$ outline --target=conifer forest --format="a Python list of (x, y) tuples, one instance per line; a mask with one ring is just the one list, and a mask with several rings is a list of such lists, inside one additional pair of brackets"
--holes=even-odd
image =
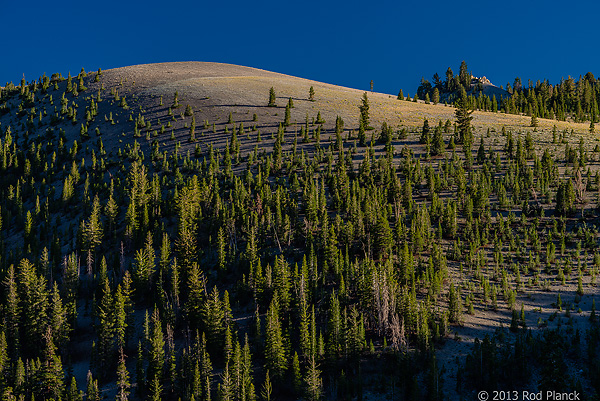
[(3, 400), (180, 400), (185, 401), (326, 400), (474, 400), (480, 391), (578, 392), (580, 399), (600, 399), (600, 324), (595, 300), (599, 296), (600, 138), (593, 127), (599, 121), (600, 83), (591, 73), (557, 83), (514, 80), (499, 96), (486, 94), (465, 67), (421, 82), (415, 97), (364, 92), (243, 67), (198, 63), (170, 63), (64, 75), (59, 73), (1, 87), (0, 94), (0, 394)]

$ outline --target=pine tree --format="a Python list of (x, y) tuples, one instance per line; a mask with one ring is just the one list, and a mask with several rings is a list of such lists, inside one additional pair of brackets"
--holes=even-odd
[(100, 401), (100, 394), (98, 386), (98, 381), (93, 378), (91, 371), (88, 370), (87, 374), (86, 383), (86, 401)]
[(88, 252), (93, 253), (97, 246), (101, 244), (103, 232), (102, 228), (101, 219), (101, 209), (99, 199), (97, 194), (93, 199), (92, 211), (88, 220), (84, 223), (83, 240), (84, 246), (84, 250)]
[(463, 89), (468, 90), (470, 87), (471, 80), (471, 76), (468, 70), (466, 62), (463, 60), (461, 63), (459, 71), (459, 76), (460, 84), (465, 88)]
[(48, 305), (49, 297), (46, 289), (47, 285), (46, 281), (43, 277), (36, 274), (34, 265), (28, 259), (23, 259), (16, 270), (19, 272), (19, 283), (22, 290), (19, 297), (22, 305), (21, 318), (23, 325), (23, 344), (33, 348), (31, 350), (35, 349), (35, 345), (45, 336), (48, 319)]
[(142, 398), (146, 391), (147, 382), (146, 379), (146, 372), (144, 364), (144, 354), (141, 339), (138, 343), (136, 365), (136, 383), (137, 385), (136, 392), (139, 398)]
[(461, 323), (462, 307), (463, 309), (460, 293), (458, 289), (455, 289), (453, 282), (451, 282), (449, 292), (449, 320), (454, 323)]
[(297, 394), (299, 394), (301, 390), (302, 386), (302, 380), (300, 370), (300, 365), (298, 356), (297, 352), (295, 352), (293, 357), (291, 366), (293, 391)]
[(150, 290), (155, 272), (155, 253), (152, 242), (152, 236), (151, 232), (148, 232), (145, 247), (135, 252), (135, 266), (133, 272), (134, 273), (133, 277), (136, 284), (136, 288), (140, 295), (141, 296), (145, 294)]
[(204, 326), (209, 348), (217, 350), (222, 349), (224, 338), (225, 328), (223, 324), (224, 316), (221, 302), (219, 298), (219, 291), (215, 285), (205, 301), (202, 311), (202, 321)]
[(315, 401), (321, 399), (322, 389), (322, 381), (320, 376), (321, 374), (320, 370), (319, 370), (314, 357), (311, 357), (306, 374), (305, 382), (306, 388), (306, 395), (308, 400)]
[(219, 396), (220, 401), (230, 401), (234, 400), (234, 388), (233, 379), (230, 374), (229, 369), (229, 364), (230, 363), (226, 362), (225, 368), (222, 375), (221, 374), (222, 380), (222, 384), (219, 385)]
[(275, 91), (273, 87), (271, 87), (269, 92), (269, 96), (268, 107), (276, 107), (276, 96)]
[(20, 303), (15, 274), (14, 266), (11, 264), (9, 267), (3, 284), (6, 288), (4, 316), (5, 316), (5, 330), (7, 342), (11, 344), (11, 349), (8, 351), (12, 360), (16, 359), (19, 353), (19, 320), (20, 310), (19, 303)]
[(129, 373), (127, 370), (125, 360), (125, 356), (122, 348), (120, 348), (119, 355), (119, 361), (117, 369), (117, 379), (116, 383), (117, 389), (116, 401), (127, 401), (128, 399), (130, 385), (129, 378)]
[(164, 348), (165, 344), (161, 322), (158, 309), (154, 308), (151, 319), (152, 323), (152, 332), (150, 336), (149, 351), (148, 362), (149, 360), (148, 375), (148, 381), (152, 383), (156, 380), (162, 381), (162, 376), (165, 357), (165, 352)]
[(192, 119), (190, 123), (189, 132), (189, 142), (195, 142), (196, 140), (195, 134), (196, 124), (195, 116), (192, 116)]
[(421, 136), (420, 137), (420, 143), (425, 144), (431, 144), (430, 127), (428, 120), (426, 118), (423, 123), (422, 132)]
[(279, 303), (277, 297), (275, 295), (267, 312), (265, 351), (266, 365), (269, 370), (273, 372), (274, 377), (279, 378), (283, 377), (283, 375), (287, 367), (286, 354), (280, 320), (279, 317)]
[(217, 266), (220, 271), (224, 271), (226, 267), (226, 258), (227, 254), (226, 250), (225, 233), (223, 227), (224, 226), (220, 226), (218, 230), (217, 237)]
[(96, 314), (98, 321), (98, 325), (97, 329), (98, 335), (98, 362), (102, 372), (109, 365), (112, 354), (112, 348), (114, 329), (114, 318), (113, 314), (114, 310), (113, 301), (108, 278), (103, 282), (103, 289), (102, 296), (98, 305)]
[(433, 103), (435, 104), (439, 103), (440, 99), (440, 96), (438, 88), (436, 88), (438, 87), (434, 88), (432, 98)]
[(375, 228), (374, 239), (374, 243), (376, 255), (382, 258), (387, 258), (392, 252), (392, 240), (393, 242), (392, 233), (388, 220), (384, 215), (380, 215)]
[(369, 111), (369, 104), (368, 97), (366, 92), (364, 92), (362, 98), (362, 103), (360, 107), (359, 108), (360, 112), (359, 127), (361, 124), (364, 128), (364, 130), (368, 130), (371, 129), (369, 125), (370, 120)]
[(51, 329), (49, 325), (43, 337), (45, 342), (44, 357), (43, 364), (41, 370), (41, 393), (46, 400), (51, 398), (58, 399), (63, 392), (63, 371), (61, 359), (56, 353), (56, 348), (52, 341), (52, 334)]
[(328, 353), (334, 358), (338, 353), (340, 346), (342, 330), (342, 322), (338, 297), (336, 295), (333, 290), (330, 299), (328, 330), (328, 339), (327, 343)]
[(309, 89), (309, 95), (308, 99), (309, 101), (313, 101), (315, 100), (314, 98), (315, 92), (313, 87), (312, 85)]
[(114, 321), (114, 335), (116, 340), (116, 344), (117, 348), (122, 348), (126, 346), (127, 331), (128, 323), (127, 314), (125, 308), (125, 299), (123, 293), (121, 289), (121, 285), (119, 284), (115, 292), (114, 299), (114, 309), (113, 313)]
[(477, 161), (479, 164), (483, 164), (485, 161), (486, 157), (484, 141), (484, 140), (482, 136), (480, 143), (477, 154)]
[(231, 331), (231, 328), (229, 324), (226, 324), (224, 344), (223, 350), (226, 363), (229, 362), (232, 356), (233, 352), (233, 343)]
[(68, 401), (82, 401), (82, 394), (79, 389), (78, 389), (76, 380), (74, 376), (71, 376), (71, 379), (69, 388), (67, 392), (66, 397)]
[(50, 323), (54, 337), (53, 339), (54, 343), (61, 347), (68, 339), (68, 334), (69, 330), (67, 320), (67, 314), (66, 309), (63, 305), (58, 288), (57, 282), (54, 282), (51, 295), (50, 316)]
[(584, 292), (583, 287), (582, 277), (582, 273), (580, 269), (578, 276), (578, 282), (577, 287), (576, 294), (580, 296), (583, 296)]
[(272, 384), (270, 378), (269, 370), (267, 370), (265, 380), (263, 384), (261, 394), (262, 398), (266, 401), (270, 401), (271, 400), (272, 390)]
[(532, 114), (531, 119), (530, 126), (533, 127), (538, 127), (538, 119), (536, 113)]
[(465, 94), (463, 94), (456, 103), (456, 109), (455, 114), (457, 125), (458, 138), (457, 143), (463, 143), (470, 140), (471, 132), (471, 127), (472, 115), (473, 111), (469, 109), (468, 100)]
[(201, 378), (203, 386), (204, 401), (210, 401), (211, 390), (210, 387), (212, 372), (213, 371), (211, 361), (208, 353), (206, 349), (206, 338), (204, 334), (202, 334), (201, 346), (199, 351), (201, 362)]
[(162, 399), (163, 387), (158, 376), (155, 376), (153, 380), (151, 381), (150, 386), (150, 397), (149, 399), (153, 401), (161, 401)]
[(9, 376), (9, 360), (8, 347), (4, 330), (0, 330), (0, 390), (4, 390), (7, 384), (7, 379)]
[(197, 263), (193, 263), (189, 271), (188, 280), (188, 300), (186, 307), (189, 319), (193, 326), (197, 325), (202, 319), (204, 299), (203, 295), (204, 291), (204, 285), (205, 281), (202, 273)]
[(310, 354), (311, 347), (310, 339), (308, 310), (304, 293), (304, 281), (302, 277), (301, 280), (300, 287), (302, 289), (299, 308), (300, 318), (299, 327), (300, 347), (300, 351), (303, 358), (307, 358)]

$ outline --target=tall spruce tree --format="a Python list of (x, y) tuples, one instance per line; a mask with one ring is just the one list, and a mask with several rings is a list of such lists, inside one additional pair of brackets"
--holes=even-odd
[(472, 115), (473, 111), (469, 107), (469, 103), (465, 93), (457, 100), (456, 105), (455, 115), (457, 126), (457, 132), (458, 134), (457, 143), (462, 143), (470, 141), (471, 133), (471, 122), (473, 118)]
[(279, 309), (279, 301), (277, 295), (275, 295), (267, 312), (265, 348), (265, 355), (267, 368), (272, 372), (274, 377), (278, 378), (282, 378), (288, 366), (287, 357), (281, 325)]
[(273, 87), (271, 87), (269, 93), (268, 107), (276, 107), (276, 96), (275, 91)]

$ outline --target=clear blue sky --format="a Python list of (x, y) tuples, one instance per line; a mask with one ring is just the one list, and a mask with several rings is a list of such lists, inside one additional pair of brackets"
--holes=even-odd
[(505, 85), (519, 75), (523, 81), (548, 78), (553, 84), (569, 75), (576, 77), (589, 71), (600, 76), (600, 56), (597, 31), (600, 6), (597, 1), (555, 2), (551, 0), (489, 1), (474, 4), (435, 0), (422, 2), (397, 1), (229, 1), (146, 1), (110, 0), (75, 2), (19, 1), (1, 0), (0, 7), (3, 41), (0, 62), (0, 84), (10, 81), (18, 83), (24, 73), (27, 80), (37, 79), (42, 73), (78, 73), (82, 66), (87, 70), (105, 69), (135, 64), (171, 61), (213, 61), (245, 65), (361, 89), (368, 89), (371, 79), (377, 91), (396, 94), (400, 88), (413, 95), (422, 76), (428, 79), (437, 71), (442, 77), (449, 65), (456, 73), (462, 59), (475, 75), (486, 75), (495, 85)]

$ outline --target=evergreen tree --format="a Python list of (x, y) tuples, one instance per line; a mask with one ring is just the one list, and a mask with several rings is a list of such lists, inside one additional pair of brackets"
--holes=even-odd
[(164, 348), (165, 344), (161, 322), (158, 309), (154, 308), (151, 319), (152, 323), (152, 332), (149, 339), (149, 355), (148, 359), (149, 363), (148, 372), (148, 382), (152, 383), (156, 379), (162, 382), (162, 377), (165, 358), (165, 350)]
[(319, 369), (313, 356), (310, 360), (306, 374), (305, 382), (306, 386), (306, 393), (308, 400), (315, 401), (321, 399), (322, 389), (321, 373)]
[(359, 125), (363, 125), (365, 130), (367, 130), (371, 129), (369, 125), (370, 120), (369, 109), (369, 103), (368, 99), (367, 94), (368, 93), (364, 92), (362, 98), (362, 103), (360, 107), (359, 106), (360, 114)]
[(52, 341), (52, 334), (51, 329), (49, 325), (43, 337), (45, 342), (44, 357), (41, 370), (41, 392), (42, 398), (48, 399), (52, 398), (57, 399), (62, 395), (64, 387), (63, 384), (63, 378), (64, 374), (60, 357), (56, 352), (56, 348)]
[(269, 96), (268, 107), (276, 107), (276, 96), (275, 91), (273, 87), (271, 87), (269, 92)]
[(328, 339), (327, 344), (328, 352), (332, 358), (336, 357), (338, 353), (340, 348), (340, 344), (342, 337), (342, 320), (341, 318), (339, 301), (334, 291), (331, 293), (329, 313), (328, 332)]
[(461, 323), (462, 307), (462, 302), (459, 290), (455, 288), (451, 281), (449, 292), (449, 320), (454, 323)]
[(438, 127), (434, 130), (434, 132), (432, 150), (432, 154), (435, 155), (443, 155), (444, 153), (445, 147), (445, 143), (443, 138), (442, 129)]
[(203, 308), (204, 302), (204, 289), (205, 281), (202, 273), (197, 263), (193, 263), (189, 271), (187, 289), (188, 287), (188, 300), (186, 307), (190, 322), (194, 325), (201, 321), (204, 312)]
[(270, 379), (269, 370), (267, 370), (265, 380), (263, 384), (261, 394), (262, 398), (266, 401), (270, 401), (271, 400), (272, 390), (272, 384)]
[(485, 147), (483, 138), (482, 136), (480, 143), (477, 154), (477, 161), (479, 164), (483, 164), (484, 163), (486, 158)]
[(425, 144), (431, 144), (430, 127), (428, 120), (426, 118), (423, 123), (422, 132), (421, 136), (420, 137), (420, 143)]
[(92, 373), (88, 370), (86, 382), (86, 401), (100, 401), (100, 394), (98, 386), (98, 380), (93, 379)]
[(163, 387), (158, 376), (155, 376), (151, 383), (150, 384), (150, 397), (149, 399), (153, 401), (161, 401), (162, 399)]
[(57, 282), (54, 282), (51, 295), (50, 316), (50, 324), (54, 338), (53, 339), (54, 343), (61, 347), (68, 339), (68, 335), (69, 329), (67, 319), (67, 314), (66, 309), (63, 305), (58, 288)]
[(78, 389), (76, 380), (74, 376), (71, 376), (70, 386), (69, 387), (67, 391), (66, 397), (68, 401), (82, 401), (82, 394), (79, 389)]
[(130, 385), (129, 378), (129, 373), (127, 370), (125, 362), (125, 356), (123, 352), (123, 348), (120, 348), (119, 355), (120, 353), (117, 371), (117, 383), (116, 381), (117, 390), (116, 401), (127, 401), (128, 399)]
[(225, 330), (223, 323), (224, 319), (224, 313), (222, 308), (222, 304), (219, 298), (219, 292), (216, 286), (215, 286), (205, 301), (202, 311), (202, 321), (204, 326), (208, 344), (210, 349), (222, 349)]
[(530, 126), (533, 127), (538, 127), (538, 119), (536, 114), (535, 113), (531, 115), (531, 119)]
[(435, 104), (439, 103), (440, 99), (440, 96), (438, 88), (436, 88), (438, 87), (434, 88), (432, 98), (433, 103)]
[(456, 103), (456, 108), (455, 115), (457, 124), (458, 134), (458, 143), (463, 143), (466, 141), (470, 141), (471, 131), (471, 127), (472, 115), (473, 111), (469, 109), (468, 100), (466, 95), (462, 95)]
[(285, 372), (287, 366), (286, 353), (280, 319), (279, 318), (279, 302), (277, 296), (274, 296), (267, 313), (265, 349), (266, 367), (273, 372), (274, 377), (281, 378)]
[(377, 221), (377, 224), (375, 230), (375, 238), (374, 242), (376, 254), (378, 256), (381, 258), (386, 258), (391, 255), (392, 251), (392, 231), (390, 227), (388, 219), (384, 216), (382, 214)]
[(464, 90), (469, 90), (471, 81), (471, 76), (468, 70), (466, 62), (463, 60), (460, 67), (459, 72), (459, 76), (460, 84), (466, 89)]
[(301, 379), (302, 381), (300, 370), (300, 365), (298, 355), (295, 351), (292, 361), (291, 372), (292, 370), (292, 381), (293, 389), (296, 394), (300, 393), (302, 387), (301, 386), (302, 384)]
[[(283, 125), (284, 127), (288, 127), (291, 123), (291, 108), (289, 103), (285, 106), (284, 119)], [(291, 102), (291, 97), (290, 100)]]
[(233, 379), (230, 374), (229, 369), (229, 363), (227, 362), (224, 370), (221, 376), (222, 380), (222, 384), (219, 385), (219, 399), (222, 401), (230, 401), (234, 400), (234, 386)]
[(11, 264), (8, 269), (4, 283), (6, 290), (6, 302), (4, 311), (5, 321), (5, 336), (8, 343), (12, 345), (9, 351), (12, 360), (15, 360), (19, 354), (20, 344), (19, 328), (20, 302), (17, 290), (17, 285), (14, 266)]
[(98, 339), (97, 356), (99, 365), (101, 369), (106, 369), (109, 365), (112, 354), (112, 346), (114, 330), (113, 300), (108, 279), (105, 279), (101, 298), (98, 304), (96, 315), (98, 320), (97, 333), (98, 331)]
[(5, 334), (3, 330), (0, 330), (0, 390), (4, 390), (7, 384), (8, 379), (9, 375), (9, 360), (8, 347)]

